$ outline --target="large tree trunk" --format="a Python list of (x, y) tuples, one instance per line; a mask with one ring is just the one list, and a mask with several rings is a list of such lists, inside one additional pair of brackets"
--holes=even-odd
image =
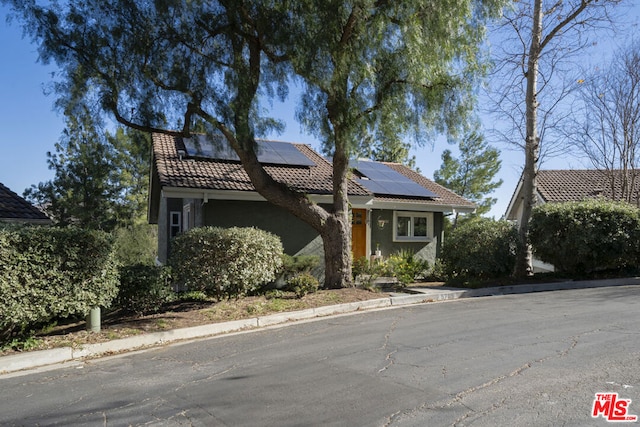
[(525, 166), (523, 172), (522, 194), (523, 192), (522, 213), (519, 221), (518, 246), (514, 277), (522, 277), (532, 274), (532, 261), (531, 252), (528, 242), (529, 222), (533, 207), (536, 201), (536, 186), (537, 164), (539, 156), (540, 144), (537, 126), (537, 112), (538, 108), (537, 95), (537, 78), (542, 36), (542, 0), (535, 0), (531, 43), (529, 51), (526, 79), (526, 130), (525, 153)]
[(351, 284), (351, 251), (350, 224), (348, 220), (348, 216), (332, 214), (329, 218), (323, 231), (322, 235), (325, 258), (325, 276), (324, 287), (328, 289), (336, 289), (346, 287)]
[(337, 288), (350, 286), (352, 281), (351, 272), (352, 267), (351, 226), (348, 198), (348, 175), (349, 161), (344, 144), (337, 140), (333, 158), (333, 210), (325, 226), (325, 232), (322, 234), (325, 254), (325, 288)]

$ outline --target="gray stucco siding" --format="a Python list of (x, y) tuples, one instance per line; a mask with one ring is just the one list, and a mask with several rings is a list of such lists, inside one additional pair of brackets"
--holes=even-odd
[(209, 200), (203, 207), (204, 225), (208, 226), (229, 227), (255, 227), (272, 233), (280, 237), (286, 254), (293, 255), (297, 254), (314, 241), (318, 237), (318, 233), (311, 227), (285, 210), (267, 202), (241, 201)]

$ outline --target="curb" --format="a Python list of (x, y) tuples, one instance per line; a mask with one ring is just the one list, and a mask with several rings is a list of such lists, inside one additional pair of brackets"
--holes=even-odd
[(587, 288), (640, 285), (640, 278), (634, 278), (582, 281), (572, 281), (553, 283), (525, 285), (518, 285), (473, 289), (456, 289), (412, 288), (414, 294), (403, 294), (384, 298), (327, 306), (304, 310), (274, 314), (266, 316), (152, 333), (99, 343), (86, 345), (79, 348), (68, 347), (22, 353), (14, 355), (0, 356), (0, 376), (24, 370), (81, 361), (87, 358), (93, 358), (199, 338), (203, 338), (227, 333), (260, 328), (293, 322), (361, 311), (468, 298)]

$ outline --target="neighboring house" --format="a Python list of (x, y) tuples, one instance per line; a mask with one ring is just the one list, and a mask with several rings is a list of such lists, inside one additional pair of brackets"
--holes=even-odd
[[(627, 172), (626, 180), (621, 170), (607, 171), (590, 169), (592, 170), (539, 170), (536, 180), (536, 203), (538, 204), (580, 201), (588, 198), (603, 197), (616, 201), (625, 200), (638, 205), (638, 196), (640, 189), (640, 173)], [(506, 220), (519, 221), (522, 215), (522, 202), (524, 197), (522, 193), (522, 177), (521, 177), (508, 206), (505, 215)], [(533, 262), (534, 272), (553, 271), (553, 266), (542, 262), (534, 258)], [(629, 189), (623, 189), (626, 185)]]
[[(254, 226), (280, 236), (286, 253), (292, 255), (323, 255), (322, 241), (314, 229), (285, 210), (267, 202), (255, 190), (235, 153), (229, 149), (222, 137), (211, 140), (201, 135), (185, 138), (154, 134), (151, 178), (149, 196), (149, 223), (158, 223), (158, 259), (164, 263), (168, 256), (171, 238), (193, 227), (200, 226), (241, 227)], [(378, 249), (384, 257), (399, 249), (410, 249), (423, 258), (433, 263), (442, 246), (444, 214), (473, 212), (475, 205), (401, 164), (357, 161), (352, 164), (354, 170), (348, 185), (349, 198), (352, 209), (352, 245), (354, 258), (371, 257)], [(310, 199), (321, 205), (332, 202), (332, 164), (307, 145), (275, 141), (258, 140), (259, 160), (274, 179), (309, 195)]]
[(41, 211), (32, 205), (22, 197), (12, 191), (0, 182), (0, 222), (24, 223), (39, 224), (50, 224), (51, 220)]

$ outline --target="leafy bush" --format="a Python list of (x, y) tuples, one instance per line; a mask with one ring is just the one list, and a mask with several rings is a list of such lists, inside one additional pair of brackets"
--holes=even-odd
[(617, 269), (629, 266), (636, 266), (638, 261), (638, 244), (640, 236), (640, 217), (637, 208), (625, 203), (614, 202), (604, 199), (593, 199), (580, 202), (538, 205), (533, 211), (530, 226), (530, 240), (536, 257), (555, 266), (558, 271), (573, 273), (591, 272), (603, 269)]
[(40, 227), (0, 228), (0, 314), (0, 342), (25, 331), (33, 325), (47, 322), (56, 317), (64, 318), (73, 315), (85, 315), (94, 307), (108, 307), (117, 293), (118, 273), (110, 239), (106, 233), (72, 228)]
[(406, 285), (413, 282), (418, 278), (426, 275), (429, 269), (429, 265), (427, 261), (415, 257), (415, 254), (409, 250), (402, 250), (390, 255), (386, 263), (387, 274), (398, 279), (401, 284)]
[(129, 226), (117, 228), (113, 233), (115, 238), (114, 247), (117, 259), (120, 265), (130, 265), (141, 264), (154, 265), (157, 254), (157, 226), (148, 224), (134, 224)]
[(151, 312), (157, 312), (164, 303), (169, 302), (175, 299), (175, 295), (170, 284), (170, 271), (168, 267), (156, 266), (144, 264), (127, 265), (120, 268), (120, 285), (118, 294), (115, 303), (116, 306), (126, 311), (136, 313), (140, 315)]
[(300, 298), (310, 293), (318, 292), (317, 291), (319, 287), (319, 282), (317, 278), (308, 273), (300, 273), (288, 279), (287, 284), (287, 289), (293, 291), (296, 295), (299, 299)]
[(506, 221), (496, 221), (485, 218), (478, 218), (461, 225), (453, 230), (450, 235), (446, 237), (441, 259), (443, 271), (449, 279), (456, 278), (477, 278), (482, 279), (502, 277), (509, 275), (512, 271), (514, 266), (517, 241), (517, 231), (514, 225)]
[(370, 266), (371, 268), (370, 262), (368, 258), (363, 256), (356, 259), (354, 259), (352, 266), (352, 276), (354, 280), (356, 280), (363, 275), (367, 274), (368, 276), (370, 273)]
[(279, 236), (254, 228), (235, 228), (202, 227), (192, 229), (174, 239), (169, 263), (172, 267), (175, 280), (185, 285), (188, 290), (199, 290), (204, 291), (218, 299), (244, 296), (250, 292), (254, 292), (260, 285), (275, 280), (276, 272), (281, 268), (283, 249)]

